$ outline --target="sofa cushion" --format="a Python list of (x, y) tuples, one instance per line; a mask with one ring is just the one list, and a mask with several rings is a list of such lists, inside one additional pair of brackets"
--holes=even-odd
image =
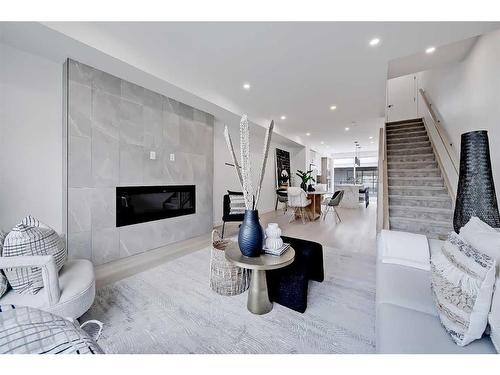
[(430, 278), (430, 272), (410, 267), (393, 264), (389, 264), (378, 261), (377, 268), (376, 297), (377, 305), (383, 303), (388, 303), (423, 312), (433, 315), (437, 317), (437, 311), (432, 296)]
[(500, 233), (497, 229), (493, 228), (476, 217), (471, 217), (468, 223), (460, 229), (460, 236), (472, 246), (481, 252), (486, 254), (496, 259), (497, 266), (496, 281), (492, 300), (492, 304), (488, 320), (490, 326), (491, 338), (498, 352), (500, 352), (500, 274), (499, 270), (500, 264)]
[[(2, 256), (6, 257), (19, 256), (46, 255), (53, 255), (59, 271), (67, 259), (67, 250), (63, 240), (54, 230), (29, 215), (22, 222), (15, 226), (5, 239), (2, 252)], [(41, 269), (37, 267), (27, 267), (23, 268), (5, 268), (4, 272), (12, 288), (19, 293), (35, 294), (43, 287), (43, 283)]]
[(417, 268), (424, 270), (430, 270), (430, 259), (428, 241), (425, 235), (396, 231), (382, 230), (378, 239), (378, 258), (384, 263), (388, 263)]
[(496, 270), (496, 260), (476, 250), (469, 245), (456, 233), (452, 232), (443, 246), (442, 251), (433, 255), (431, 259), (431, 283), (437, 310), (442, 323), (456, 343), (461, 346), (467, 345), (474, 340), (481, 338), (486, 328), (488, 314), (490, 309)]
[(0, 342), (0, 354), (100, 354), (104, 352), (93, 339), (75, 323), (47, 312), (24, 306), (6, 305), (0, 305), (0, 335), (2, 339)]
[[(6, 277), (1, 269), (0, 270), (0, 296), (1, 298), (3, 294), (4, 295), (8, 288), (8, 282)], [(0, 232), (0, 257), (2, 254), (2, 250), (3, 244), (6, 234), (5, 232), (1, 231)]]
[(455, 344), (436, 316), (422, 312), (391, 304), (383, 303), (377, 306), (377, 321), (376, 328), (377, 352), (385, 354), (489, 354), (496, 353), (490, 339), (486, 336), (479, 340), (474, 341), (465, 347), (461, 347)]

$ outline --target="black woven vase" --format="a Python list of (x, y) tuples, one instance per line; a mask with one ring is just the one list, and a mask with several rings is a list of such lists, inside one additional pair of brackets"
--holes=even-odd
[(459, 178), (453, 224), (455, 232), (459, 232), (460, 228), (464, 226), (473, 215), (477, 217), (494, 228), (500, 227), (500, 219), (497, 202), (491, 166), (488, 136), (486, 131), (472, 131), (461, 135), (461, 145)]
[(261, 254), (264, 235), (262, 227), (260, 224), (258, 212), (257, 210), (249, 210), (245, 210), (244, 219), (240, 227), (238, 238), (238, 242), (241, 253), (245, 256), (250, 257), (257, 257)]

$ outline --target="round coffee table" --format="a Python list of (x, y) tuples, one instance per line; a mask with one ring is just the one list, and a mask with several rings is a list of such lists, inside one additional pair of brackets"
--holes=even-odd
[(294, 261), (295, 255), (294, 249), (290, 247), (284, 254), (280, 256), (262, 255), (258, 257), (247, 257), (242, 254), (236, 242), (234, 242), (225, 249), (225, 256), (227, 260), (240, 267), (252, 270), (248, 296), (247, 307), (250, 312), (261, 315), (272, 311), (272, 304), (269, 299), (266, 276), (266, 271), (282, 268), (290, 264)]

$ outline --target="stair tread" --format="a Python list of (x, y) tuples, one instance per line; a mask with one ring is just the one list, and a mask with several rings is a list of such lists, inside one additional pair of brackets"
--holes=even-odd
[(389, 220), (394, 220), (403, 221), (421, 224), (426, 224), (443, 225), (450, 226), (451, 229), (452, 227), (452, 223), (447, 221), (434, 220), (424, 219), (413, 218), (396, 216), (397, 217), (390, 217)]
[(433, 152), (427, 152), (429, 153), (417, 154), (413, 154), (407, 155), (409, 154), (399, 155), (389, 155), (386, 157), (391, 158), (409, 157), (420, 157), (431, 156), (435, 156)]
[(454, 211), (453, 209), (449, 208), (428, 207), (416, 206), (411, 206), (393, 205), (389, 205), (389, 209), (393, 208), (396, 209), (411, 209), (416, 211), (425, 212), (446, 213), (453, 213)]
[(427, 172), (439, 170), (436, 166), (435, 168), (416, 168), (412, 169), (398, 168), (388, 168), (388, 172), (395, 172), (393, 171), (402, 172), (415, 172), (419, 173), (420, 172)]
[(393, 194), (389, 194), (389, 198), (397, 199), (410, 200), (426, 200), (445, 201), (449, 200), (452, 201), (450, 197), (446, 195), (440, 196), (415, 196), (407, 195)]
[(388, 177), (389, 180), (393, 179), (396, 180), (396, 179), (399, 180), (412, 181), (416, 179), (420, 180), (429, 181), (440, 181), (444, 179), (442, 177), (430, 176), (425, 177), (415, 176), (408, 177), (408, 176), (403, 177), (391, 176), (393, 177)]
[(393, 186), (389, 186), (389, 188), (394, 189), (398, 189), (417, 190), (441, 190), (446, 188), (443, 186), (439, 186), (419, 185), (391, 185)]

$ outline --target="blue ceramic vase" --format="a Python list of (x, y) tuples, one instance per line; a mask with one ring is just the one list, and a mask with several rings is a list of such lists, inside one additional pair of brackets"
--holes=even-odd
[(264, 237), (264, 233), (259, 221), (258, 210), (245, 210), (244, 219), (240, 227), (238, 238), (238, 242), (241, 253), (245, 256), (250, 257), (256, 257), (260, 256)]

